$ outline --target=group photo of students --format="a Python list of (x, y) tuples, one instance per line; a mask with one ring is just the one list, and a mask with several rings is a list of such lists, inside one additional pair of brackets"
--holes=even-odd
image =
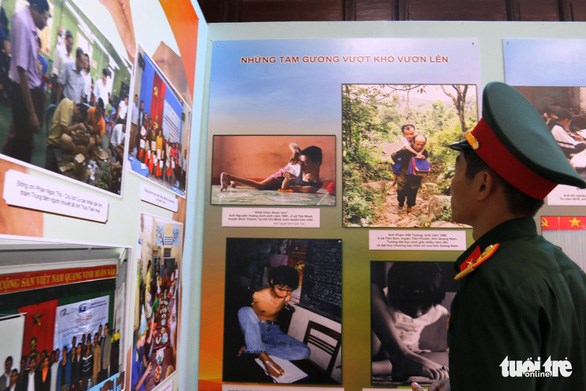
[(137, 264), (137, 283), (134, 308), (133, 345), (130, 376), (132, 390), (141, 391), (149, 391), (163, 382), (176, 370), (178, 318), (180, 248), (182, 225), (146, 214), (141, 214), (140, 221), (139, 244)]
[[(173, 140), (165, 136), (159, 117), (151, 118), (148, 113), (144, 113), (144, 100), (142, 100), (139, 107), (137, 107), (138, 115), (137, 122), (131, 122), (131, 133), (130, 148), (131, 154), (137, 158), (148, 170), (148, 176), (168, 186), (173, 186), (181, 189), (185, 189), (186, 170), (185, 164), (187, 157), (187, 149), (184, 149), (181, 142), (177, 140)], [(138, 101), (138, 95), (135, 95), (135, 101)], [(135, 126), (138, 131), (135, 131)]]
[(38, 339), (34, 336), (30, 338), (28, 353), (19, 358), (17, 363), (15, 358), (11, 356), (6, 357), (4, 361), (4, 371), (0, 379), (0, 389), (14, 391), (27, 390), (44, 391), (76, 391), (87, 390), (97, 385), (118, 372), (119, 364), (119, 346), (120, 336), (118, 332), (112, 333), (108, 323), (104, 323), (93, 332), (72, 337), (71, 343), (51, 350), (44, 349), (39, 352), (37, 344)]
[[(122, 273), (111, 278), (97, 279), (89, 278), (78, 283), (49, 285), (39, 284), (16, 290), (3, 290), (0, 294), (0, 332), (4, 337), (0, 347), (0, 359), (4, 365), (0, 382), (0, 390), (32, 391), (62, 391), (101, 390), (104, 384), (116, 382), (124, 368), (124, 360), (121, 349), (123, 342), (121, 331), (124, 326), (123, 314), (116, 309), (126, 300), (122, 296), (123, 286)], [(92, 273), (89, 269), (81, 267), (74, 269), (60, 269), (44, 275), (57, 281), (62, 276), (78, 273)], [(11, 281), (21, 281), (31, 277), (29, 272), (4, 275)], [(112, 266), (100, 266), (101, 270), (112, 270)], [(61, 253), (62, 259), (71, 255)]]
[(134, 94), (131, 100), (129, 112), (130, 122), (128, 161), (132, 171), (173, 192), (180, 195), (185, 195), (188, 162), (189, 156), (189, 142), (190, 110), (186, 103), (185, 98), (171, 83), (158, 67), (156, 63), (139, 47), (134, 77)]

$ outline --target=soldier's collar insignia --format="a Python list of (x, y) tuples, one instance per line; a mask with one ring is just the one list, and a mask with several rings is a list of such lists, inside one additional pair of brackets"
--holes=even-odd
[(473, 271), (484, 262), (490, 258), (496, 251), (500, 245), (498, 243), (487, 246), (481, 254), (479, 245), (474, 249), (470, 255), (465, 261), (460, 264), (460, 271), (454, 278), (454, 280), (458, 280), (464, 277)]

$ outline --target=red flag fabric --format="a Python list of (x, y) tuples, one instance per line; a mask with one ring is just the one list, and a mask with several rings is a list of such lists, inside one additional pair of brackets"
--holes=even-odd
[(152, 96), (151, 105), (151, 118), (155, 120), (159, 128), (162, 128), (163, 115), (165, 94), (166, 90), (166, 84), (162, 79), (156, 71), (154, 75)]
[(541, 216), (541, 224), (542, 230), (586, 230), (586, 216)]
[(37, 352), (40, 353), (46, 348), (49, 352), (53, 350), (53, 344), (56, 316), (57, 300), (51, 300), (45, 302), (22, 307), (18, 309), (18, 313), (26, 313), (24, 335), (22, 345), (22, 350), (23, 354), (28, 356), (31, 352), (31, 346), (30, 342), (32, 337), (37, 337)]

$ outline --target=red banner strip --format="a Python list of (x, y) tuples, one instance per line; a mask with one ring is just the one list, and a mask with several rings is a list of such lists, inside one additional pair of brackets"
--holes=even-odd
[(542, 230), (548, 230), (546, 231), (557, 230), (571, 231), (578, 230), (586, 230), (586, 216), (541, 216), (541, 224)]
[(5, 294), (23, 291), (39, 289), (69, 284), (99, 280), (116, 278), (117, 270), (117, 265), (105, 265), (83, 268), (59, 269), (7, 274), (0, 275), (0, 294)]

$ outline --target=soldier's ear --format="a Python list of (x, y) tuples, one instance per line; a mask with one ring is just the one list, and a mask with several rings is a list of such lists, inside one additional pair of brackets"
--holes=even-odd
[(480, 201), (485, 199), (491, 195), (494, 190), (496, 182), (496, 178), (492, 172), (488, 170), (482, 170), (477, 173), (474, 179), (474, 183), (475, 185), (474, 189), (476, 192), (476, 199)]

